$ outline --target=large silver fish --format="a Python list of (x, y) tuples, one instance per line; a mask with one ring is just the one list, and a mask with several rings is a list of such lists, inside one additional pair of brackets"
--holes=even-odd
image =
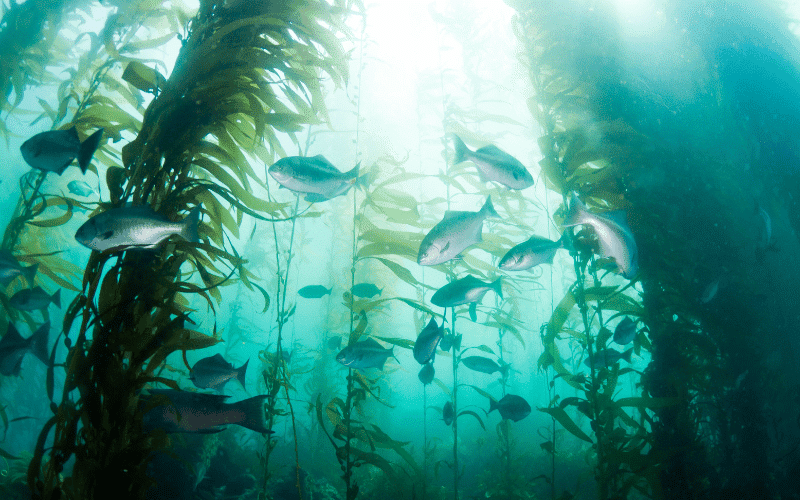
[(149, 389), (149, 394), (140, 397), (140, 408), (147, 408), (151, 403), (156, 405), (145, 414), (143, 420), (144, 427), (148, 431), (159, 428), (169, 433), (176, 432), (213, 433), (223, 430), (225, 424), (235, 424), (262, 433), (273, 433), (266, 426), (266, 413), (264, 401), (270, 396), (260, 395), (232, 404), (224, 403), (229, 396), (188, 392), (170, 389)]
[(564, 247), (564, 237), (555, 242), (545, 238), (533, 235), (530, 239), (511, 248), (504, 256), (499, 263), (498, 267), (503, 270), (508, 271), (517, 271), (526, 270), (544, 263), (552, 264), (555, 255), (557, 250)]
[(335, 167), (322, 155), (311, 157), (292, 156), (280, 159), (268, 169), (269, 174), (282, 186), (297, 193), (306, 194), (305, 200), (311, 202), (325, 201), (344, 194), (354, 185), (361, 185), (365, 183), (364, 177), (359, 177), (359, 164), (347, 172), (341, 172)]
[(75, 236), (76, 240), (83, 245), (93, 250), (104, 251), (113, 249), (117, 251), (136, 249), (151, 249), (170, 236), (177, 235), (190, 242), (198, 242), (198, 228), (200, 212), (200, 206), (195, 207), (184, 220), (177, 222), (172, 222), (162, 215), (158, 214), (150, 206), (130, 206), (111, 209), (92, 217), (79, 228)]
[(453, 211), (445, 212), (443, 219), (433, 227), (423, 240), (420, 246), (418, 257), (418, 264), (430, 266), (446, 262), (456, 257), (464, 250), (482, 240), (482, 223), (487, 216), (499, 217), (491, 202), (491, 197), (488, 197), (485, 203), (479, 212)]
[(9, 322), (6, 334), (0, 340), (0, 374), (7, 376), (15, 375), (19, 375), (23, 359), (26, 353), (30, 352), (47, 365), (49, 364), (48, 349), (48, 338), (50, 327), (50, 322), (47, 322), (42, 325), (27, 339), (23, 338), (11, 322)]
[(8, 250), (0, 250), (0, 284), (5, 287), (9, 285), (17, 276), (21, 276), (25, 277), (29, 284), (32, 285), (38, 268), (38, 263), (28, 267), (21, 266), (15, 257)]
[(428, 324), (420, 333), (414, 345), (413, 352), (414, 357), (417, 362), (423, 365), (431, 361), (434, 357), (436, 349), (441, 340), (444, 333), (444, 324), (440, 327), (432, 316)]
[(59, 130), (43, 132), (35, 135), (23, 143), (20, 149), (24, 160), (32, 167), (43, 171), (52, 172), (61, 175), (68, 166), (77, 158), (81, 171), (85, 174), (102, 137), (103, 129), (98, 130), (81, 143), (75, 127), (65, 130)]
[(501, 277), (491, 283), (486, 283), (471, 275), (465, 277), (447, 284), (435, 292), (431, 299), (432, 304), (442, 307), (452, 307), (463, 304), (480, 302), (486, 293), (490, 290), (494, 290), (501, 299), (503, 299), (501, 281)]
[(221, 354), (218, 353), (213, 356), (201, 359), (192, 368), (190, 379), (196, 387), (215, 389), (221, 391), (229, 380), (236, 378), (245, 389), (245, 381), (246, 371), (249, 360), (237, 369), (223, 358)]
[(31, 289), (24, 289), (14, 294), (9, 300), (9, 305), (16, 309), (24, 311), (32, 311), (46, 309), (51, 303), (56, 305), (56, 307), (60, 307), (60, 289), (55, 292), (52, 296), (38, 286)]
[(573, 192), (570, 197), (569, 210), (567, 217), (562, 225), (567, 227), (584, 224), (592, 227), (599, 240), (602, 257), (613, 257), (621, 273), (626, 278), (631, 279), (638, 273), (638, 250), (633, 234), (626, 221), (624, 212), (608, 212), (601, 214), (596, 214), (589, 211)]
[(387, 349), (381, 346), (378, 342), (371, 338), (349, 345), (337, 354), (336, 360), (342, 364), (351, 368), (360, 369), (377, 368), (382, 370), (388, 357), (394, 357), (393, 349)]
[(509, 188), (520, 190), (534, 185), (534, 179), (525, 167), (517, 159), (493, 145), (489, 145), (474, 151), (470, 150), (458, 136), (451, 134), (454, 142), (455, 155), (454, 162), (456, 164), (466, 161), (472, 161), (477, 167), (481, 181), (495, 181)]
[(503, 419), (509, 419), (516, 422), (528, 416), (531, 412), (531, 408), (528, 402), (523, 398), (517, 395), (507, 394), (498, 401), (490, 400), (490, 406), (489, 413), (497, 409)]

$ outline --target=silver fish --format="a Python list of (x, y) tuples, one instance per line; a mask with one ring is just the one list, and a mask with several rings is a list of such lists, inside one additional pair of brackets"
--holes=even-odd
[(47, 365), (49, 365), (48, 346), (48, 337), (50, 329), (50, 322), (47, 322), (42, 325), (27, 339), (23, 338), (11, 322), (9, 322), (6, 334), (0, 340), (0, 374), (7, 376), (15, 375), (19, 375), (23, 359), (26, 353), (30, 352)]
[(5, 287), (9, 285), (17, 276), (23, 276), (27, 280), (28, 284), (33, 285), (34, 280), (38, 267), (38, 263), (28, 267), (21, 266), (15, 257), (8, 250), (0, 250), (0, 284)]
[(487, 197), (486, 202), (479, 212), (453, 211), (446, 211), (442, 220), (434, 226), (424, 238), (420, 246), (418, 257), (418, 264), (427, 266), (434, 265), (449, 261), (457, 256), (464, 250), (482, 240), (482, 223), (487, 216), (499, 217), (491, 202), (491, 197)]
[(625, 278), (631, 279), (638, 273), (638, 249), (632, 232), (626, 222), (624, 212), (609, 212), (601, 214), (596, 214), (588, 211), (586, 207), (573, 192), (570, 197), (569, 210), (567, 217), (562, 225), (567, 227), (584, 224), (592, 226), (598, 238), (603, 257), (613, 257), (617, 266)]
[(282, 186), (300, 194), (306, 194), (305, 200), (311, 202), (325, 201), (344, 194), (354, 185), (361, 186), (365, 184), (365, 177), (359, 177), (359, 170), (360, 164), (347, 172), (341, 172), (335, 167), (322, 155), (311, 157), (292, 156), (280, 159), (268, 169), (268, 173)]
[(470, 150), (458, 136), (451, 134), (454, 142), (455, 155), (454, 162), (456, 164), (466, 161), (472, 161), (477, 167), (481, 181), (495, 181), (509, 188), (520, 190), (534, 185), (534, 179), (527, 169), (517, 159), (493, 145), (489, 145), (474, 151)]
[(423, 365), (418, 375), (419, 380), (424, 384), (422, 385), (427, 385), (431, 383), (435, 375), (435, 370), (432, 361), (428, 363)]
[(495, 372), (500, 372), (504, 377), (508, 370), (508, 365), (502, 366), (502, 367), (492, 360), (482, 356), (470, 356), (461, 359), (461, 362), (468, 368), (472, 370), (488, 374), (491, 374)]
[(555, 242), (543, 237), (533, 236), (526, 241), (515, 246), (508, 251), (501, 260), (498, 266), (501, 269), (507, 271), (517, 271), (526, 270), (544, 263), (552, 264), (557, 250), (564, 247), (564, 237)]
[(76, 233), (75, 237), (78, 242), (92, 250), (103, 251), (111, 250), (118, 251), (136, 249), (153, 249), (161, 242), (172, 235), (178, 235), (187, 241), (195, 243), (199, 241), (198, 230), (200, 207), (195, 207), (186, 218), (178, 222), (172, 222), (156, 212), (149, 206), (130, 206), (111, 209), (92, 217), (81, 226)]
[(480, 302), (486, 293), (490, 290), (494, 290), (501, 299), (503, 299), (501, 281), (501, 277), (491, 283), (487, 283), (480, 280), (471, 275), (465, 277), (447, 284), (435, 292), (431, 299), (432, 304), (442, 307), (451, 307), (464, 304), (476, 302)]
[(593, 366), (590, 364), (588, 356), (583, 363), (588, 367), (592, 366), (593, 368), (597, 369), (613, 365), (622, 359), (629, 363), (631, 362), (631, 354), (634, 348), (630, 348), (623, 352), (620, 352), (614, 349), (604, 349), (595, 353), (594, 354), (594, 361)]
[(9, 305), (16, 309), (24, 311), (32, 311), (46, 309), (51, 303), (60, 308), (60, 289), (55, 292), (52, 296), (43, 290), (42, 288), (37, 286), (32, 289), (24, 289), (14, 294), (9, 300)]
[(635, 324), (629, 317), (625, 317), (622, 321), (619, 322), (615, 329), (613, 337), (614, 342), (620, 345), (625, 345), (633, 341), (637, 332)]
[(351, 292), (354, 296), (359, 297), (370, 298), (376, 295), (382, 295), (382, 289), (380, 289), (375, 285), (371, 283), (360, 283), (352, 286)]
[(161, 429), (168, 433), (177, 432), (214, 433), (223, 430), (225, 424), (236, 424), (260, 433), (273, 433), (266, 426), (266, 413), (264, 401), (270, 396), (260, 395), (232, 404), (224, 403), (229, 396), (187, 392), (170, 389), (149, 389), (149, 394), (140, 397), (140, 408), (144, 409), (152, 404), (156, 405), (147, 411), (142, 421), (146, 430)]
[(73, 180), (67, 184), (68, 189), (71, 193), (79, 196), (86, 197), (94, 193), (93, 188), (87, 183), (83, 181), (79, 180)]
[(23, 143), (20, 149), (24, 160), (32, 167), (47, 172), (53, 172), (59, 175), (77, 158), (81, 171), (85, 174), (102, 137), (103, 129), (98, 130), (81, 143), (75, 127), (65, 130), (60, 130), (43, 132), (35, 135)]
[(507, 394), (498, 401), (490, 400), (490, 406), (489, 413), (497, 409), (503, 419), (509, 419), (516, 422), (525, 418), (531, 413), (531, 408), (528, 402), (523, 398), (517, 395)]
[(454, 419), (454, 409), (452, 403), (448, 400), (443, 407), (443, 419), (446, 425), (449, 426), (451, 425)]
[(228, 362), (219, 354), (199, 360), (192, 368), (190, 379), (196, 387), (215, 389), (221, 391), (229, 380), (236, 378), (245, 389), (245, 381), (246, 371), (249, 360), (238, 369), (234, 368), (232, 364)]
[(394, 358), (393, 349), (384, 349), (378, 342), (371, 338), (349, 345), (337, 354), (336, 360), (342, 364), (351, 368), (360, 369), (374, 368), (383, 369), (385, 363), (389, 356)]
[(432, 316), (428, 324), (420, 333), (414, 345), (413, 352), (414, 357), (417, 362), (423, 365), (433, 360), (436, 349), (441, 340), (444, 333), (444, 324), (440, 327)]
[(298, 295), (304, 298), (313, 299), (320, 298), (331, 293), (332, 289), (326, 288), (320, 285), (310, 285), (302, 288), (298, 290)]
[(719, 289), (720, 285), (720, 279), (716, 279), (708, 285), (707, 285), (699, 299), (702, 304), (706, 304), (715, 298)]

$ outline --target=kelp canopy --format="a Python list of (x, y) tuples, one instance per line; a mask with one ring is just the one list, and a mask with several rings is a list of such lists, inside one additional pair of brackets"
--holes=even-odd
[[(77, 23), (101, 7), (91, 2), (4, 3), (0, 35), (3, 135), (16, 141), (8, 125), (24, 119), (62, 131), (74, 126), (82, 140), (101, 127), (104, 138), (86, 177), (71, 168), (61, 177), (33, 170), (22, 176), (2, 244), (22, 265), (39, 265), (35, 284), (69, 298), (63, 313), (18, 311), (9, 298), (35, 283), (13, 280), (0, 297), (7, 323), (35, 328), (53, 319), (47, 371), (26, 388), (46, 393), (47, 412), (31, 455), (0, 451), (16, 468), (0, 485), (4, 493), (24, 481), (34, 498), (158, 498), (158, 486), (203, 498), (473, 498), (793, 498), (800, 459), (798, 352), (798, 157), (800, 54), (788, 8), (773, 2), (675, 2), (662, 6), (621, 2), (508, 0), (503, 4), (449, 0), (403, 5), (338, 0), (202, 1), (193, 9), (180, 2), (103, 2), (108, 18), (96, 33)], [(259, 440), (248, 429), (198, 436), (143, 431), (144, 390), (161, 387), (195, 391), (189, 377), (196, 362), (217, 353), (257, 374), (231, 400), (267, 393), (265, 425), (276, 433)], [(126, 206), (148, 206), (173, 223), (200, 209), (199, 243), (172, 237), (153, 250), (70, 254), (74, 231), (87, 217)], [(301, 157), (323, 154), (343, 172), (358, 164), (363, 178), (343, 196), (312, 204), (276, 186), (266, 168), (296, 149)], [(586, 227), (563, 228), (572, 192), (595, 213), (615, 212), (636, 238), (640, 272), (626, 280), (609, 257), (598, 256), (598, 236)], [(482, 220), (482, 238), (455, 260), (427, 268), (416, 263), (421, 240), (446, 214), (476, 212), (490, 198), (499, 216)], [(521, 160), (537, 181), (519, 191), (479, 178), (474, 162), (454, 163), (453, 133), (475, 150), (492, 144)], [(562, 242), (553, 262), (519, 274), (497, 268), (506, 251), (533, 236)], [(481, 301), (441, 310), (430, 302), (433, 291), (466, 277), (500, 285)], [(411, 355), (418, 334), (433, 317), (443, 328), (428, 385)], [(350, 369), (335, 362), (338, 352), (368, 339), (389, 358), (381, 369)], [(0, 412), (6, 430), (43, 416), (3, 391)], [(68, 180), (85, 180), (97, 195), (66, 194)], [(619, 325), (629, 325), (631, 341), (616, 343)], [(308, 285), (326, 291), (312, 298), (296, 292)]]

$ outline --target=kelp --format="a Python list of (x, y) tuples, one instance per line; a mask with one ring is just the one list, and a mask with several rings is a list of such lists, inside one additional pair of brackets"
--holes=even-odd
[[(212, 309), (217, 287), (231, 284), (235, 270), (244, 284), (252, 286), (244, 270), (244, 260), (217, 235), (231, 224), (218, 208), (196, 190), (198, 174), (215, 186), (210, 191), (231, 203), (237, 222), (244, 211), (274, 215), (280, 206), (266, 206), (244, 193), (265, 182), (257, 178), (240, 149), (250, 150), (255, 144), (269, 143), (270, 149), (255, 148), (256, 154), (269, 158), (282, 153), (275, 134), (318, 120), (315, 110), (323, 110), (317, 71), (326, 71), (337, 82), (345, 76), (340, 41), (327, 30), (342, 26), (338, 17), (348, 6), (286, 1), (267, 5), (243, 3), (232, 9), (219, 2), (203, 1), (197, 15), (189, 23), (175, 67), (167, 80), (155, 79), (147, 90), (157, 94), (144, 112), (136, 138), (121, 149), (121, 166), (111, 157), (98, 156), (99, 161), (111, 160), (109, 192), (117, 194), (112, 203), (100, 203), (101, 211), (125, 203), (146, 204), (172, 220), (187, 208), (209, 203), (202, 211), (208, 221), (200, 224), (200, 244), (172, 241), (153, 252), (91, 253), (80, 292), (67, 311), (63, 330), (68, 333), (76, 319), (81, 326), (66, 358), (67, 378), (60, 405), (52, 405), (55, 415), (43, 429), (27, 477), (35, 498), (83, 498), (121, 495), (142, 499), (150, 484), (145, 471), (150, 452), (168, 445), (165, 433), (143, 434), (141, 426), (142, 408), (137, 405), (139, 391), (155, 381), (176, 387), (174, 382), (156, 375), (169, 353), (209, 347), (219, 340), (182, 325), (190, 321), (184, 295), (195, 294), (206, 299)], [(110, 128), (135, 125), (138, 120), (104, 99), (96, 99), (82, 116), (84, 127), (102, 125)], [(107, 51), (135, 68), (126, 76), (140, 87), (147, 78), (138, 62), (123, 59), (122, 48)], [(42, 470), (44, 439), (55, 426), (55, 441)], [(60, 478), (63, 465), (73, 455), (77, 458), (71, 478)], [(109, 31), (103, 33), (103, 46), (114, 48)], [(115, 25), (129, 19), (117, 14), (108, 21)], [(190, 281), (199, 277), (204, 288)], [(198, 274), (184, 274), (187, 266)]]

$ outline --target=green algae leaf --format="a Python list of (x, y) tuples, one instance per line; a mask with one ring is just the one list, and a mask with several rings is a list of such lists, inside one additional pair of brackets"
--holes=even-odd
[(411, 340), (402, 338), (395, 338), (383, 337), (375, 336), (375, 338), (396, 346), (407, 349), (413, 349), (415, 342)]
[(20, 460), (21, 458), (22, 457), (17, 457), (12, 455), (1, 448), (0, 449), (0, 456), (1, 456), (9, 460)]
[(264, 313), (269, 309), (270, 303), (270, 297), (268, 293), (264, 288), (259, 285), (255, 283), (250, 282), (250, 284), (258, 289), (262, 294), (265, 300), (265, 304), (264, 309), (260, 312)]
[(614, 402), (614, 404), (620, 407), (634, 407), (641, 410), (648, 409), (658, 409), (679, 404), (682, 399), (675, 397), (664, 397), (660, 398), (646, 397), (628, 397), (626, 398), (622, 398)]
[(138, 61), (130, 61), (123, 72), (122, 79), (126, 81), (141, 91), (153, 93), (166, 79), (156, 70), (145, 65)]
[(383, 263), (387, 267), (399, 278), (405, 282), (413, 286), (421, 285), (420, 284), (413, 275), (410, 271), (401, 265), (394, 262), (390, 260), (378, 257), (373, 257), (377, 260)]
[(472, 385), (467, 386), (472, 388), (481, 395), (485, 397), (490, 400), (495, 400), (495, 398), (489, 394), (489, 393), (482, 389), (476, 386)]
[(482, 419), (481, 418), (478, 414), (473, 411), (469, 410), (462, 410), (458, 415), (459, 417), (463, 415), (470, 415), (474, 417), (478, 422), (483, 429), (484, 430), (486, 430), (485, 426)]
[(537, 408), (541, 411), (550, 415), (556, 419), (565, 429), (578, 438), (591, 443), (593, 442), (580, 428), (562, 408), (556, 407), (549, 408)]

